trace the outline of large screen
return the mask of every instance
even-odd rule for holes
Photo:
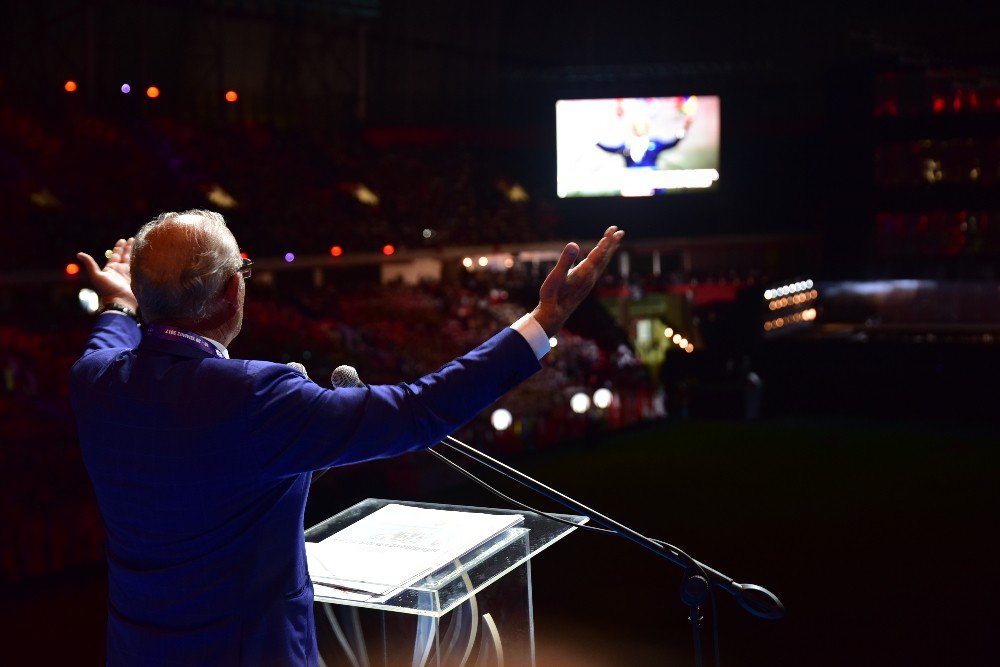
[[[692,96],[561,100],[556,103],[557,163],[557,194],[561,197],[612,196],[650,196],[679,190],[711,188],[719,179],[720,120],[720,100],[718,96]]]

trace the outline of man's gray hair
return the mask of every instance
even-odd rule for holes
[[[143,317],[148,321],[162,321],[201,322],[215,315],[221,306],[220,296],[227,282],[241,266],[242,261],[236,241],[228,229],[222,215],[208,210],[193,209],[182,213],[166,212],[147,223],[136,233],[131,256],[131,280]],[[179,219],[183,217],[198,217],[196,221]]]

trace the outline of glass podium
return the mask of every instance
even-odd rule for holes
[[[435,509],[493,514],[523,515],[523,522],[504,531],[381,603],[337,598],[338,591],[314,579],[318,646],[325,666],[348,665],[355,667],[463,667],[524,666],[536,664],[532,598],[531,558],[575,530],[575,526],[564,524],[527,511],[374,499],[368,499],[306,530],[305,542],[319,542],[390,503]],[[577,515],[553,514],[571,524],[583,525],[588,519]]]

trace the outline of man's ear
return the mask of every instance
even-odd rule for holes
[[[235,312],[239,306],[239,294],[241,277],[239,273],[230,277],[225,286],[223,292],[223,297],[227,305],[227,309],[231,309],[231,312]]]

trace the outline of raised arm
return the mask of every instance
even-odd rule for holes
[[[595,145],[603,151],[616,154],[621,152],[625,148],[625,144],[611,145],[603,144],[599,142]]]
[[[105,311],[95,324],[84,350],[84,356],[91,352],[103,349],[132,347],[139,342],[139,329],[135,317],[138,310],[138,303],[131,289],[130,264],[133,238],[117,240],[103,269],[99,267],[96,261],[87,253],[77,253],[77,257],[83,265],[94,289],[98,294],[99,302]],[[127,318],[125,312],[113,309],[107,310],[108,306],[128,309],[132,314]]]
[[[578,265],[572,266],[580,251],[579,245],[571,242],[564,248],[556,265],[546,278],[539,291],[539,302],[532,314],[550,337],[556,334],[568,318],[593,288],[598,278],[606,268],[611,258],[619,246],[625,232],[612,225],[607,229],[599,242]]]

